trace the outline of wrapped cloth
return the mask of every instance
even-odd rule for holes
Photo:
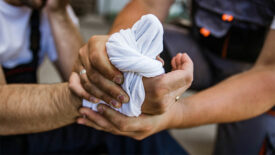
[[[164,73],[164,70],[160,61],[156,60],[156,57],[162,52],[163,48],[163,27],[158,18],[153,15],[149,14],[144,16],[140,20],[135,23],[131,29],[121,30],[111,36],[106,44],[107,53],[112,64],[118,69],[123,72],[124,78],[124,82],[122,85],[122,87],[128,95],[129,95],[130,99],[129,103],[122,104],[122,108],[113,108],[126,116],[139,116],[141,113],[141,108],[145,98],[145,92],[143,84],[142,77],[154,77]],[[97,104],[91,103],[83,99],[83,106],[88,107],[96,111],[97,111]],[[102,100],[101,103],[105,103]]]

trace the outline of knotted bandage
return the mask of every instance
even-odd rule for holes
[[[144,101],[145,97],[145,92],[143,84],[142,77],[154,77],[164,73],[164,70],[160,61],[156,60],[156,57],[162,52],[163,48],[163,27],[158,18],[153,15],[150,14],[143,16],[140,20],[135,23],[131,29],[121,30],[111,36],[106,44],[107,53],[112,64],[118,69],[123,72],[124,78],[124,82],[122,85],[122,87],[129,96],[131,100],[127,103],[123,103],[121,108],[112,108],[123,114],[130,116],[139,116],[141,113],[141,107]],[[83,106],[88,107],[96,111],[97,111],[97,104],[95,104],[85,100],[83,100]],[[100,103],[106,104],[102,100]]]

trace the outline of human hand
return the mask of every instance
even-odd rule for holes
[[[88,43],[79,50],[79,54],[69,81],[69,85],[72,91],[81,97],[85,99],[94,103],[99,103],[100,99],[113,106],[117,108],[121,107],[121,104],[129,101],[129,97],[119,85],[123,83],[123,77],[122,73],[115,68],[110,62],[108,58],[105,45],[109,38],[109,36],[106,35],[102,36],[93,36],[88,42]],[[84,74],[78,75],[85,67],[86,73]]]
[[[174,128],[180,126],[183,118],[183,109],[185,109],[184,104],[181,102],[176,103],[175,98],[177,95],[181,95],[191,84],[193,77],[193,64],[191,60],[187,54],[182,54],[180,53],[172,59],[173,71],[167,74],[162,75],[157,77],[144,79],[144,84],[146,93],[146,97],[145,102],[142,107],[143,114],[138,117],[128,117],[112,109],[108,106],[102,104],[98,105],[98,113],[88,108],[80,108],[80,114],[87,117],[82,117],[77,119],[77,123],[80,124],[95,128],[95,129],[105,131],[114,134],[128,136],[138,140],[141,140],[153,134],[165,129]],[[154,115],[146,114],[144,113],[153,113],[159,115]]]
[[[175,106],[170,108],[170,110],[160,115],[152,115],[142,114],[138,117],[128,117],[118,112],[106,105],[100,104],[98,107],[98,113],[88,108],[80,108],[80,114],[86,117],[81,117],[77,119],[77,123],[91,127],[102,131],[109,132],[116,135],[121,135],[131,137],[137,140],[141,140],[153,134],[169,128],[175,128],[179,126],[181,122],[182,114],[181,110],[184,108],[180,107]]]
[[[172,60],[171,63],[172,63],[173,71],[153,78],[143,78],[143,81],[146,95],[145,100],[142,106],[142,112],[148,114],[159,114],[163,113],[169,109],[173,104],[176,104],[177,100],[176,98],[180,97],[191,85],[193,78],[193,65],[192,61],[187,54],[178,53]]]

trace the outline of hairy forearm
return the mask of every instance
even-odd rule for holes
[[[179,118],[172,122],[172,127],[189,127],[212,123],[221,123],[238,121],[252,118],[264,113],[272,108],[275,104],[275,94],[274,96],[275,88],[275,46],[274,42],[275,36],[275,30],[270,30],[261,53],[254,67],[248,71],[234,76],[210,88],[200,92],[190,97],[183,99],[180,103],[175,105],[175,109],[178,110]]]
[[[248,119],[259,115],[271,109],[275,104],[275,98],[274,94],[275,90],[275,78],[274,73],[275,69],[269,68],[256,68],[251,70],[232,77],[219,84],[215,86],[185,99],[179,104],[176,106],[180,106],[182,118],[177,126],[181,128],[184,127],[189,127],[206,124],[213,123],[221,123],[238,121]]]
[[[164,21],[167,15],[168,15],[169,9],[173,2],[173,0],[132,0],[132,1],[128,3],[124,9],[120,12],[113,25],[109,33],[110,34],[117,32],[121,29],[126,29],[131,27],[136,21],[140,19],[141,16],[150,13],[155,15],[162,21]]]
[[[1,98],[0,103],[0,135],[22,134],[27,133],[32,133],[46,131],[58,128],[75,122],[75,118],[79,116],[78,111],[77,111],[81,104],[80,98],[74,96],[70,91],[66,82],[62,84],[46,85],[0,85],[0,94]]]
[[[57,50],[58,54],[58,60],[56,64],[64,80],[68,80],[75,60],[77,56],[78,51],[81,47],[83,44],[83,40],[77,28],[72,21],[69,16],[66,10],[58,12],[49,12],[49,18]]]

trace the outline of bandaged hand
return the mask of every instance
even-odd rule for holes
[[[122,103],[126,103],[130,100],[128,96],[120,86],[123,82],[124,79],[122,73],[118,70],[111,64],[107,55],[106,49],[105,45],[109,38],[108,34],[103,36],[94,36],[79,50],[78,57],[75,63],[73,71],[70,78],[69,85],[72,91],[82,98],[97,104],[101,100],[107,103],[110,103],[110,105],[119,108]],[[85,68],[86,73],[82,74],[79,73]]]
[[[184,108],[183,103],[184,102],[176,101],[175,100],[176,95],[183,93],[191,84],[192,80],[193,68],[193,64],[191,60],[187,54],[182,54],[180,53],[172,59],[172,63],[173,71],[167,74],[152,78],[143,78],[146,94],[146,98],[142,108],[143,113],[138,117],[128,117],[103,104],[98,104],[98,113],[88,108],[83,107],[78,111],[85,117],[81,117],[77,119],[77,124],[85,125],[102,131],[109,132],[113,134],[127,136],[133,138],[137,140],[141,140],[153,134],[161,131],[167,129],[173,128],[177,128],[181,123],[183,118],[182,108]],[[156,115],[147,114],[145,113],[153,113]]]
[[[111,51],[108,50],[108,54],[115,55],[110,58],[113,63],[120,62],[116,64],[122,70],[126,69],[135,70],[141,75],[155,78],[147,78],[144,82],[144,86],[137,83],[140,86],[139,90],[144,89],[146,96],[127,106],[121,107],[134,109],[134,111],[130,110],[124,111],[128,115],[137,116],[142,112],[135,111],[142,108],[143,112],[151,114],[158,114],[163,112],[170,104],[175,103],[175,98],[178,97],[190,86],[192,79],[192,62],[187,55],[184,54],[181,60],[185,62],[183,66],[191,66],[191,67],[184,67],[183,71],[176,71],[166,75],[159,75],[163,73],[161,65],[154,61],[157,55],[154,55],[162,51],[162,32],[163,34],[162,26],[155,16],[148,15],[135,24],[131,30],[120,31],[121,34],[116,34],[109,45]],[[114,89],[105,88],[104,84],[108,84],[108,82],[102,82],[98,81],[100,76],[94,76],[89,79],[89,71],[91,67],[89,63],[93,64],[93,68],[96,68],[101,73],[117,73],[117,75],[109,75],[108,79],[115,79],[113,81],[117,82],[117,77],[113,78],[115,76],[119,76],[122,74],[109,63],[106,52],[105,47],[107,40],[107,36],[100,36],[98,37],[93,37],[86,46],[80,50],[80,58],[76,65],[76,72],[79,72],[81,81],[79,79],[77,73],[73,73],[71,77],[71,87],[76,93],[92,102],[97,103],[99,98],[114,107],[119,108],[121,105],[117,99],[125,99],[123,91],[115,98],[111,99],[108,95],[112,95],[114,97],[115,92],[116,85],[112,85]],[[139,55],[140,49],[143,56],[139,58],[133,58],[140,61],[134,63],[144,62],[149,67],[137,66],[127,64],[134,62],[126,60]],[[136,45],[132,43],[136,41],[135,37],[141,38]],[[125,58],[121,60],[121,53],[124,49]],[[124,44],[120,45],[123,38],[127,38]],[[80,81],[84,87],[83,90],[79,85]],[[88,80],[95,83],[93,85],[89,84]],[[95,70],[90,72],[90,74],[96,74]],[[85,74],[81,74],[84,68],[85,68]],[[129,65],[129,67],[123,66],[123,60],[125,65]],[[129,87],[124,85],[124,89],[128,89]],[[96,91],[103,87],[103,91]],[[141,104],[144,100],[145,102],[141,108]],[[95,111],[97,106],[92,106]],[[105,70],[103,66],[109,66]],[[131,97],[136,98],[135,93]],[[140,71],[140,67],[145,69]],[[88,57],[90,54],[90,62],[89,61]],[[172,96],[176,95],[173,100],[172,98]],[[133,54],[127,54],[131,51]],[[97,88],[93,87],[94,85],[98,86]],[[131,107],[134,106],[139,105],[139,107]],[[128,53],[125,49],[130,50]],[[148,58],[144,57],[148,54]],[[149,59],[145,61],[141,59]],[[122,76],[118,78],[122,80]],[[170,84],[168,81],[172,79]],[[89,89],[89,85],[93,86]],[[146,102],[150,102],[150,104],[146,104]],[[136,52],[131,50],[138,50]],[[96,65],[101,64],[103,65],[96,66]],[[149,65],[156,65],[154,67]],[[122,39],[116,40],[121,37]],[[93,96],[89,95],[90,92]],[[123,81],[119,80],[119,83]],[[133,91],[137,91],[135,88]],[[174,89],[178,89],[175,92]],[[105,95],[104,90],[107,95]]]

